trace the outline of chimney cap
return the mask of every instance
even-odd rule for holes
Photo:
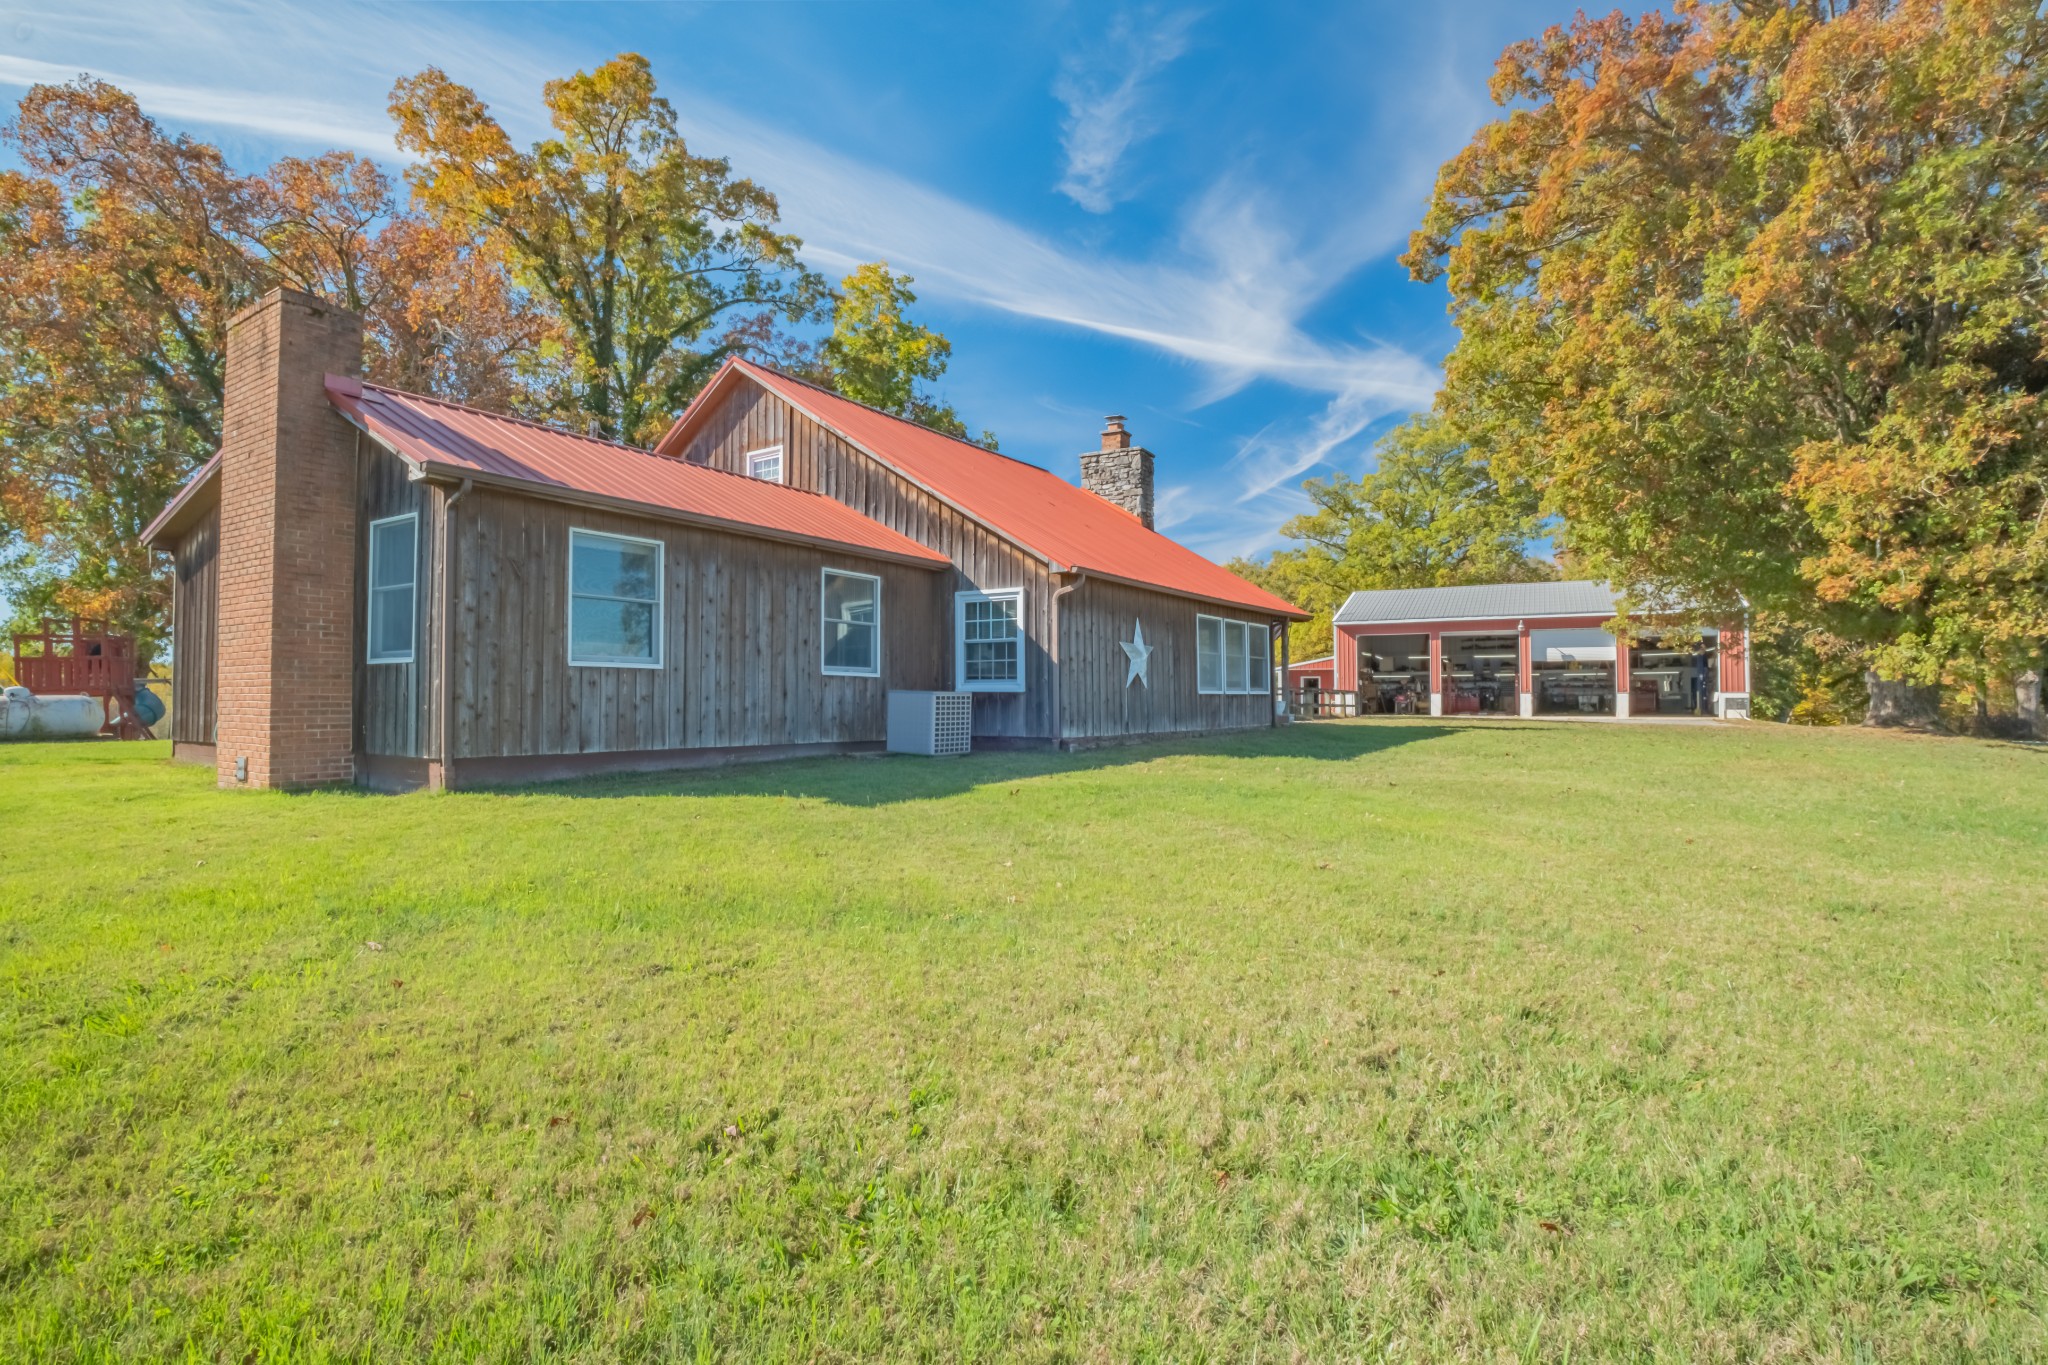
[[[1101,449],[1106,452],[1126,450],[1130,449],[1132,442],[1130,434],[1125,426],[1125,418],[1119,414],[1113,414],[1105,417],[1105,426],[1101,438]]]

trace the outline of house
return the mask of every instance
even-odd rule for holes
[[[1273,643],[1304,613],[1157,533],[1152,524],[1152,456],[1113,418],[1098,450],[1083,456],[1083,486],[741,360],[728,361],[653,452],[392,389],[360,379],[361,319],[312,296],[280,289],[239,316],[229,331],[222,447],[144,532],[173,561],[174,754],[215,765],[222,785],[445,787],[884,747],[890,692],[954,691],[969,695],[974,745],[1050,747],[1274,724]]]
[[[1605,583],[1581,580],[1354,592],[1333,615],[1335,688],[1359,694],[1360,709],[1366,713],[1408,711],[1431,714],[1603,714],[1621,718],[1685,714],[1747,719],[1749,705],[1747,623],[1735,619],[1684,638],[1639,614],[1632,617],[1628,643],[1606,629],[1622,602]]]

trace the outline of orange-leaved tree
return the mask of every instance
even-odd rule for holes
[[[481,247],[401,210],[377,167],[345,153],[281,162],[258,175],[239,174],[210,143],[164,132],[127,93],[101,81],[30,88],[3,134],[22,166],[0,174],[0,577],[18,620],[49,612],[98,616],[139,635],[146,653],[160,641],[168,595],[154,556],[137,542],[140,531],[184,479],[219,446],[226,326],[235,313],[275,284],[312,290],[367,315],[372,374],[470,401],[505,404],[517,396],[529,358],[544,353],[550,324],[520,299],[504,269]]]
[[[1446,280],[1461,338],[1448,361],[1441,409],[1506,472],[1537,485],[1586,567],[1626,585],[1729,611],[1746,601],[1858,643],[1870,665],[1875,716],[1917,716],[1942,677],[2035,669],[2048,638],[2048,271],[2048,20],[2031,0],[1741,0],[1676,6],[1674,14],[1579,20],[1506,50],[1492,88],[1505,112],[1443,169],[1406,261],[1417,278]]]

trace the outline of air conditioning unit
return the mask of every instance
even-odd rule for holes
[[[889,752],[942,756],[964,755],[971,751],[972,697],[967,692],[891,690],[887,695],[887,748]]]

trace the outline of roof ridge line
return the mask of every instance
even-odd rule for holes
[[[822,499],[840,506],[846,505],[815,491],[776,481],[765,480],[664,454],[652,449],[610,439],[577,432],[572,429],[510,414],[498,412],[434,395],[421,394],[365,380],[360,382],[364,388],[399,397],[453,408],[487,418],[511,423],[553,435],[563,436],[727,478],[748,480],[766,486],[781,488],[792,494]]]
[[[767,363],[737,355],[733,358],[736,364],[749,366],[898,422],[915,427],[934,436],[962,445],[980,454],[996,457],[1050,476],[1071,487],[1078,487],[1048,468],[998,450],[993,450],[970,440],[928,427],[911,419],[848,396],[811,380],[790,373]]]
[[[424,394],[368,380],[360,380],[363,389],[373,389],[377,392],[453,408],[477,415],[579,440],[656,458],[669,459],[648,448],[609,438],[576,431],[570,428],[429,394]]]

